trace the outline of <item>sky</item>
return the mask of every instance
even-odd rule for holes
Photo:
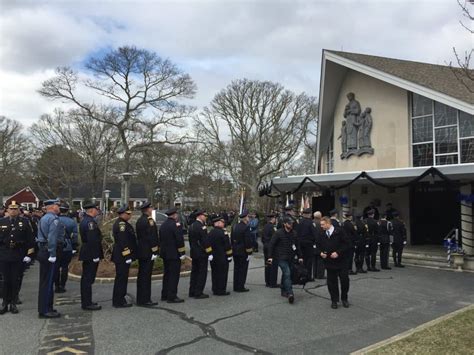
[[[459,23],[463,16],[456,0],[308,0],[304,1],[290,0],[176,0],[172,1],[142,0],[138,1],[108,0],[97,1],[87,0],[0,0],[0,114],[19,121],[28,127],[43,114],[52,112],[59,104],[42,98],[37,92],[44,80],[51,77],[58,66],[71,66],[81,71],[87,59],[123,45],[133,45],[153,51],[174,62],[196,82],[198,90],[192,104],[198,108],[207,105],[217,93],[235,79],[245,78],[274,81],[297,93],[304,92],[312,96],[318,96],[322,49],[340,50],[444,65],[454,60],[453,45],[461,52],[473,48],[473,39]]]

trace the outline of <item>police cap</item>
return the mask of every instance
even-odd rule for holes
[[[194,214],[194,217],[198,217],[200,215],[206,215],[207,217],[207,212],[205,210],[199,209],[201,210],[197,210]]]
[[[69,210],[70,208],[70,206],[66,203],[61,203],[60,208],[60,210],[65,211]]]
[[[177,208],[176,207],[172,207],[174,208],[171,208],[165,211],[165,214],[168,216],[170,216],[178,212]]]
[[[244,217],[248,216],[249,213],[248,210],[243,209],[245,210],[241,211],[243,212],[239,214],[239,218],[246,218]]]
[[[225,219],[223,218],[224,217],[219,215],[217,216],[216,217],[212,219],[212,223],[215,223],[221,221],[225,222]]]
[[[143,204],[140,208],[142,210],[146,209],[147,208],[151,207],[151,202],[147,202]]]
[[[17,201],[11,201],[9,205],[8,206],[9,209],[18,209],[21,207],[15,202]]]
[[[312,214],[312,208],[307,208],[303,210],[302,213],[305,214]]]
[[[285,224],[293,224],[294,222],[294,220],[290,217],[285,217],[282,219],[282,223]]]
[[[96,203],[91,202],[89,203],[88,203],[84,205],[83,204],[83,208],[87,210],[88,209],[96,208],[97,210],[98,206],[97,207]]]
[[[47,200],[44,202],[44,206],[56,205],[60,205],[60,201],[56,199],[49,199],[51,200]]]
[[[124,205],[120,207],[117,211],[118,214],[121,214],[125,213],[130,214],[133,212],[130,209],[128,205]]]
[[[330,213],[328,214],[333,215],[338,213],[338,210],[336,209],[332,209],[332,210],[328,212]]]

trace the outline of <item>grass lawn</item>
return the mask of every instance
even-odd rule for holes
[[[459,355],[468,354],[474,354],[474,310],[472,307],[461,313],[412,334],[395,342],[391,343],[369,352],[367,352],[372,355],[391,354],[453,354]]]

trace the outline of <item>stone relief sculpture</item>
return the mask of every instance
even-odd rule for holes
[[[344,113],[345,120],[342,122],[340,139],[341,139],[342,150],[341,159],[346,159],[353,155],[361,156],[363,154],[373,154],[374,150],[371,145],[371,141],[370,136],[373,124],[373,119],[371,114],[372,110],[369,106],[362,112],[360,103],[355,98],[355,94],[351,92],[347,94],[347,98],[350,102],[345,106]]]

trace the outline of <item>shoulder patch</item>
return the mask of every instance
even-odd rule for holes
[[[88,229],[90,230],[94,230],[95,228],[95,223],[93,222],[89,222],[88,225]]]
[[[148,217],[149,224],[150,226],[154,226],[155,224],[155,223],[152,217]]]
[[[124,232],[126,228],[125,222],[119,222],[119,228],[121,232]]]
[[[53,223],[57,226],[59,223],[59,219],[54,219]]]

